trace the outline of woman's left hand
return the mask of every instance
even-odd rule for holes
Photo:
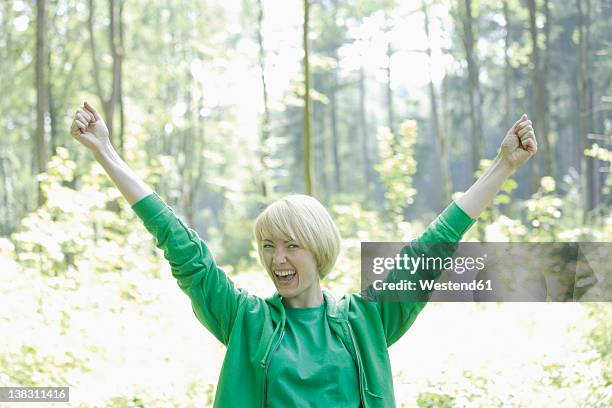
[[[501,159],[505,161],[514,169],[526,162],[529,158],[536,154],[538,146],[531,120],[530,121],[525,113],[512,127],[508,132],[502,142],[499,155]]]

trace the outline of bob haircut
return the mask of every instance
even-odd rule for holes
[[[262,240],[266,239],[279,238],[296,240],[299,244],[311,252],[316,262],[319,278],[324,278],[331,270],[335,264],[340,250],[340,234],[330,215],[321,203],[314,198],[306,195],[289,195],[270,204],[257,218],[254,225],[254,234],[256,239],[259,257],[263,266],[267,268],[264,260]]]

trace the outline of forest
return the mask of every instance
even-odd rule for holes
[[[75,112],[86,100],[96,106],[108,125],[113,145],[126,162],[206,241],[218,263],[237,285],[264,297],[275,291],[258,260],[252,229],[254,219],[267,204],[292,192],[313,195],[329,209],[342,235],[342,256],[322,285],[336,295],[359,290],[361,241],[410,241],[452,201],[461,195],[490,165],[506,132],[524,112],[532,120],[539,145],[538,154],[512,176],[463,240],[487,242],[611,242],[612,233],[612,0],[215,0],[156,2],[140,0],[0,0],[0,240],[0,386],[70,386],[71,405],[81,407],[211,406],[224,349],[194,318],[187,298],[179,290],[162,255],[136,215],[91,155],[69,135]],[[612,405],[612,309],[609,302],[559,303],[431,303],[405,337],[390,349],[397,405],[409,407],[602,407]]]

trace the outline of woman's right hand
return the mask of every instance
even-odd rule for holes
[[[105,147],[110,146],[109,131],[104,121],[99,115],[92,105],[85,101],[83,107],[78,108],[76,112],[71,126],[70,133],[77,141],[85,146],[94,153],[100,152]]]

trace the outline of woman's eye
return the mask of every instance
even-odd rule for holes
[[[287,247],[294,249],[294,248],[298,248],[300,247],[296,244],[289,244],[289,246]]]
[[[270,248],[273,246],[270,244],[263,244],[263,248]]]

